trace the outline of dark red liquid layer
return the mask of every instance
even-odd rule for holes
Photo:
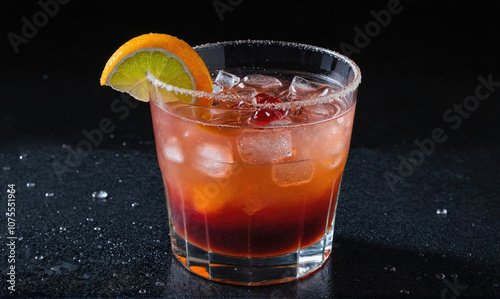
[[[192,244],[205,250],[231,256],[248,257],[266,257],[282,255],[311,245],[318,241],[330,228],[335,210],[337,194],[340,178],[333,184],[332,189],[327,190],[318,198],[312,198],[304,194],[300,204],[291,205],[277,204],[264,208],[251,215],[246,214],[240,209],[228,206],[218,212],[202,214],[192,207],[190,199],[181,197],[179,192],[167,184],[168,199],[171,212],[171,220],[175,230]]]

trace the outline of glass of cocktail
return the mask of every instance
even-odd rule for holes
[[[234,284],[257,285],[285,282],[305,276],[323,265],[331,253],[335,214],[343,172],[349,149],[358,88],[361,78],[360,70],[350,59],[330,50],[302,44],[272,41],[237,41],[202,45],[194,48],[210,71],[214,84],[214,93],[198,92],[170,85],[149,74],[151,109],[158,160],[163,178],[167,200],[172,247],[175,257],[191,271],[208,279]],[[212,103],[210,107],[188,104],[186,97],[205,98]],[[183,97],[183,101],[174,101],[176,97]]]

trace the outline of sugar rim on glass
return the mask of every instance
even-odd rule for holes
[[[195,50],[205,48],[219,46],[244,44],[253,45],[277,45],[285,47],[290,47],[301,48],[323,53],[337,58],[350,65],[355,75],[353,81],[341,89],[329,95],[306,100],[277,103],[250,103],[252,107],[257,108],[284,109],[309,106],[334,102],[336,100],[344,98],[355,91],[361,82],[361,73],[359,67],[349,58],[335,51],[320,47],[300,43],[268,40],[239,40],[235,41],[227,41],[215,43],[208,43],[193,47]],[[167,91],[188,95],[195,97],[202,97],[211,98],[219,102],[242,100],[243,98],[232,95],[217,93],[211,93],[186,89],[168,84],[158,79],[148,70],[145,78],[156,88],[161,88]],[[352,104],[347,110],[350,110],[356,101],[356,98]]]

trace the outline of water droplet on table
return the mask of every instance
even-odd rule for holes
[[[440,281],[444,280],[446,278],[445,274],[441,273],[437,273],[435,276],[436,279]]]
[[[27,184],[26,182],[26,187],[31,188],[36,186],[37,185],[33,182],[28,182]]]
[[[46,194],[45,192],[45,197],[53,197],[55,194],[52,192],[47,192]]]
[[[403,288],[401,289],[400,289],[399,293],[403,295],[408,295],[410,294],[409,290],[408,290],[404,288]]]
[[[446,210],[448,209],[437,209],[436,212],[437,215],[442,216],[446,216],[448,211]]]
[[[108,193],[106,191],[102,190],[98,191],[94,191],[92,194],[93,199],[94,198],[101,199],[106,199],[108,197]]]
[[[396,272],[396,268],[394,266],[390,265],[386,265],[385,267],[384,265],[384,270],[389,273],[394,273]]]

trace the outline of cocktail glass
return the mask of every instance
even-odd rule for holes
[[[151,108],[158,160],[163,178],[167,200],[172,250],[177,259],[190,271],[208,279],[232,284],[259,285],[285,282],[303,277],[324,265],[331,252],[335,217],[341,181],[350,143],[358,87],[361,77],[359,68],[350,59],[330,50],[302,44],[272,41],[237,41],[202,45],[194,48],[206,64],[213,77],[233,74],[239,77],[217,78],[215,86],[225,91],[208,95],[179,89],[151,78]],[[207,107],[184,104],[186,97],[199,96],[211,97],[216,105]],[[277,78],[280,84],[264,88],[250,84],[251,79],[270,79],[261,75]],[[262,92],[284,99],[282,103],[272,101],[267,103],[256,101],[255,94]],[[278,117],[269,122],[259,122],[258,113],[265,117],[277,112]],[[171,101],[173,97],[184,97],[184,102]]]

